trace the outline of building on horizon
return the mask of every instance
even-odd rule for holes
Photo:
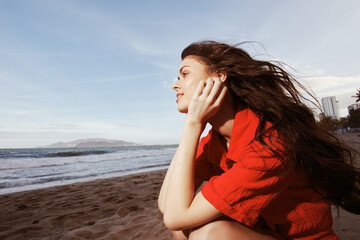
[[[321,99],[323,110],[325,116],[331,117],[334,119],[339,119],[339,112],[338,103],[336,100],[335,96],[328,96],[330,97],[325,97]]]

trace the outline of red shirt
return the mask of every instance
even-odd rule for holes
[[[226,215],[253,228],[261,216],[271,229],[287,239],[338,239],[332,229],[332,217],[330,205],[310,186],[303,176],[288,168],[286,162],[282,162],[277,158],[272,157],[273,153],[256,141],[250,144],[254,137],[259,121],[258,117],[248,108],[237,112],[234,122],[230,144],[227,152],[221,141],[219,134],[213,128],[206,137],[202,138],[199,145],[195,167],[195,177],[208,182],[203,187],[201,191],[204,196],[213,206]],[[264,140],[271,146],[276,147],[276,143],[272,142],[268,138]]]

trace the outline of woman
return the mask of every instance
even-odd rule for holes
[[[168,170],[159,195],[159,207],[164,216],[164,224],[172,231],[176,239],[338,239],[332,229],[332,219],[330,203],[356,214],[360,214],[360,173],[352,164],[353,158],[349,149],[344,146],[332,135],[318,126],[311,110],[302,102],[303,98],[294,86],[298,82],[281,68],[269,62],[256,60],[238,47],[211,41],[206,41],[192,44],[183,50],[178,80],[172,87],[177,93],[178,110],[183,113],[187,113],[180,143]],[[198,142],[207,122],[213,126],[208,135]],[[205,180],[206,182],[197,194],[196,190]]]

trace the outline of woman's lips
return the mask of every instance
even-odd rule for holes
[[[177,104],[179,100],[179,99],[184,95],[179,93],[175,96],[177,97],[176,102]]]

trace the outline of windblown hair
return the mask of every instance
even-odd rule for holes
[[[258,141],[283,161],[290,160],[295,169],[306,177],[312,187],[322,195],[324,199],[353,213],[360,214],[360,171],[354,165],[355,158],[350,148],[343,144],[330,132],[322,127],[316,122],[314,113],[306,104],[306,99],[301,95],[296,86],[302,89],[317,102],[315,98],[295,79],[281,67],[268,61],[255,60],[245,51],[241,49],[237,45],[231,46],[227,44],[210,41],[194,42],[182,51],[182,59],[191,56],[204,63],[210,73],[226,73],[228,84],[236,105],[241,105],[252,110],[260,119],[253,141]],[[266,138],[270,139],[277,134],[281,140],[281,148],[276,148],[266,143]],[[266,122],[270,122],[272,127],[267,127]]]

